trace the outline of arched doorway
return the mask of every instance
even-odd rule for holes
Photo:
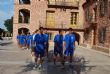
[[[21,28],[19,29],[18,30],[18,34],[20,34],[24,33],[26,36],[28,32],[29,34],[29,29],[27,28]]]
[[[80,35],[78,33],[74,32],[72,33],[75,35],[76,41],[78,44],[79,46],[80,42]]]

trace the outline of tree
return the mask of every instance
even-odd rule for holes
[[[9,19],[5,20],[4,25],[9,32],[12,33],[13,31],[13,17],[10,18],[12,19]]]
[[[0,29],[0,34],[3,32],[5,31],[1,28]]]
[[[2,38],[2,34],[4,31],[4,30],[0,28],[0,40],[4,40]]]

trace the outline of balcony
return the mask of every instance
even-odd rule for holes
[[[62,1],[50,1],[48,0],[48,7],[52,7],[61,8],[63,7],[68,8],[74,8],[78,9],[79,5],[79,2],[77,1],[72,2]]]

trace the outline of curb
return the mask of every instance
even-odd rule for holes
[[[99,51],[92,49],[86,47],[80,46],[78,46],[87,50],[88,50],[98,53],[102,54],[106,56],[110,57],[110,55],[106,53]]]

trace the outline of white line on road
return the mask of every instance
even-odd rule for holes
[[[81,46],[78,47],[83,48],[87,50],[91,51],[102,54],[106,56],[109,56],[110,58],[109,54],[96,50],[88,48]]]

